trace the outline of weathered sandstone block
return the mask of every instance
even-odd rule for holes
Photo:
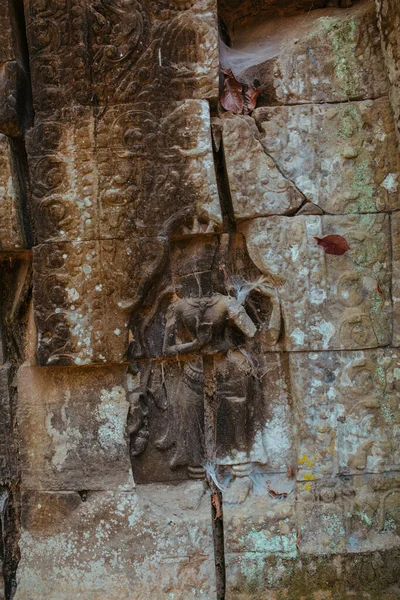
[[[125,360],[128,348],[128,334],[129,318],[164,263],[165,241],[161,238],[133,239],[129,244],[121,240],[112,240],[50,244],[38,246],[34,249],[34,296],[35,318],[38,330],[37,358],[40,365],[85,365],[94,363],[121,362]]]
[[[277,214],[283,215],[292,213],[300,207],[305,198],[296,186],[286,177],[276,165],[272,156],[267,154],[259,140],[260,134],[254,122],[249,117],[245,118],[236,117],[225,120],[223,124],[223,140],[224,154],[234,214],[237,220]]]
[[[263,88],[263,95],[266,104],[287,104],[337,102],[378,98],[388,92],[388,79],[382,52],[374,1],[362,0],[346,11],[335,8],[329,8],[323,11],[311,9],[306,15],[302,12],[298,15],[285,18],[272,18],[268,21],[260,19],[237,26],[232,37],[232,45],[234,49],[247,53],[247,63],[250,63],[248,55],[254,54],[254,63],[244,71],[243,77],[248,80],[256,80]]]
[[[391,312],[390,283],[390,237],[388,216],[382,215],[320,216],[273,217],[253,220],[242,225],[241,229],[246,238],[250,256],[259,269],[275,283],[282,309],[285,331],[280,347],[290,350],[350,349],[374,347],[390,343],[392,331],[390,316]],[[342,235],[351,249],[341,255],[325,254],[323,247],[316,244],[315,237],[322,238],[328,235]]]
[[[31,176],[33,209],[38,242],[127,238],[133,235],[155,236],[170,233],[208,233],[220,230],[222,220],[212,154],[209,106],[203,101],[189,100],[180,104],[154,105],[123,105],[94,111],[87,107],[77,107],[51,113],[36,114],[35,127],[28,133],[28,147]]]
[[[4,135],[0,134],[0,250],[7,251],[13,251],[22,249],[26,247],[24,224],[28,220],[27,209],[24,202],[24,195],[20,185],[17,163],[18,159],[13,149],[12,142]]]
[[[49,600],[69,600],[73,597],[94,600],[130,598],[134,600],[141,600],[145,597],[162,600],[170,595],[179,600],[209,598],[215,598],[214,567],[212,558],[212,538],[209,500],[200,481],[171,487],[159,486],[147,486],[136,493],[116,491],[89,493],[85,502],[75,493],[30,492],[24,496],[23,527],[21,546],[23,558],[18,571],[18,585],[16,600],[31,600],[33,588],[36,598],[45,597]]]
[[[21,367],[18,375],[19,391],[18,418],[23,486],[27,490],[89,490],[132,489],[133,483],[130,465],[126,424],[129,407],[126,396],[124,367],[116,367],[112,371],[100,368],[72,370],[65,368],[45,369],[37,367]]]
[[[163,100],[182,100],[190,98],[215,98],[218,94],[218,60],[216,6],[215,0],[200,0],[188,3],[146,3],[141,0],[113,1],[106,4],[95,0],[85,2],[74,0],[65,7],[63,2],[26,0],[26,13],[28,25],[28,38],[33,84],[34,105],[37,111],[63,106],[91,104],[94,98],[101,105]]]
[[[292,388],[298,425],[298,479],[306,482],[338,475],[356,475],[360,473],[380,473],[400,470],[399,442],[400,438],[399,396],[400,382],[400,356],[397,350],[378,349],[365,351],[333,353],[292,353],[290,357]]]
[[[256,119],[265,134],[260,140],[266,153],[270,155],[286,178],[295,184],[308,201],[312,202],[330,214],[380,212],[394,210],[400,207],[399,189],[400,159],[391,107],[388,98],[348,104],[310,105],[305,106],[260,108],[255,111]]]

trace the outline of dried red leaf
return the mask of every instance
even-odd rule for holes
[[[250,112],[254,110],[256,107],[257,99],[261,92],[262,92],[262,88],[256,89],[252,86],[248,86],[245,92],[244,97],[245,102],[246,112]]]
[[[224,90],[221,95],[220,100],[222,105],[225,110],[230,111],[236,114],[242,114],[244,109],[243,88],[242,84],[235,79],[231,71],[226,71],[228,72],[224,72]]]
[[[377,284],[377,292],[383,297],[384,297],[384,293],[378,281]]]
[[[314,237],[318,244],[318,245],[322,246],[326,254],[335,255],[339,256],[343,254],[350,249],[347,240],[343,236],[339,235],[329,235],[323,238]]]
[[[222,515],[220,502],[219,497],[217,492],[214,492],[212,495],[212,504],[215,510],[216,514],[215,519],[223,518],[222,517]]]

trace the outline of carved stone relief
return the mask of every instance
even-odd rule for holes
[[[299,425],[298,468],[297,479],[303,482],[340,475],[355,475],[363,473],[380,473],[399,470],[399,438],[400,432],[398,395],[399,381],[399,356],[397,350],[380,350],[334,353],[293,353],[290,358],[293,395],[298,414],[296,419]],[[313,367],[313,377],[311,381],[307,373],[310,363]]]
[[[28,41],[30,46],[32,75],[34,83],[34,105],[37,111],[74,104],[90,105],[94,96],[100,105],[145,102],[165,99],[170,100],[216,97],[218,93],[218,55],[216,25],[216,4],[210,0],[199,0],[190,4],[168,3],[168,21],[162,13],[155,15],[148,3],[138,0],[103,2],[92,0],[85,2],[73,0],[65,8],[63,2],[44,2],[31,0],[27,3]],[[152,3],[156,14],[162,7],[157,3]],[[87,83],[91,81],[90,72],[93,76],[93,86]]]
[[[391,343],[391,301],[389,293],[390,280],[387,268],[389,261],[389,223],[386,215],[339,216],[313,216],[277,217],[251,220],[241,227],[247,241],[250,256],[261,271],[276,283],[277,297],[281,303],[285,333],[278,347],[288,350],[348,349],[374,347]],[[333,256],[325,253],[322,247],[317,245],[315,238],[340,233],[347,241],[351,249],[342,256]]]
[[[86,365],[95,363],[124,362],[128,348],[128,333],[130,314],[135,309],[165,261],[165,240],[161,238],[147,238],[128,244],[121,240],[111,240],[40,245],[34,249],[34,269],[33,294],[38,335],[37,359],[40,365]]]
[[[267,155],[271,156],[289,182],[293,182],[306,198],[328,213],[333,214],[380,212],[399,209],[399,172],[400,166],[395,129],[390,103],[386,98],[373,101],[355,102],[349,104],[309,105],[305,106],[260,108],[255,111],[255,117],[264,134],[260,141]]]
[[[17,27],[11,28],[7,2],[0,7],[0,96],[6,100],[0,110],[0,215],[1,349],[0,389],[4,416],[0,433],[0,523],[9,522],[0,542],[6,600],[124,599],[231,600],[334,599],[395,600],[398,596],[400,465],[399,242],[399,150],[396,135],[397,43],[393,3],[377,0],[379,20],[372,0],[220,0],[217,4],[216,0],[25,0],[25,25],[21,11]],[[218,39],[249,67],[237,73],[219,73]],[[246,116],[224,109],[217,76],[244,100]],[[29,57],[33,99],[23,83]]]
[[[153,288],[142,306],[143,311],[132,324],[133,337],[129,357],[141,359],[131,374],[130,394],[131,410],[129,425],[135,477],[140,481],[204,477],[204,465],[207,459],[205,444],[205,396],[208,384],[204,362],[209,355],[214,355],[216,411],[215,461],[227,475],[247,474],[260,467],[274,469],[286,459],[275,454],[268,435],[277,426],[283,437],[290,435],[290,414],[286,412],[284,396],[277,394],[281,401],[276,413],[273,399],[264,392],[262,382],[274,378],[279,372],[284,384],[286,375],[279,356],[271,355],[268,360],[260,353],[259,338],[263,334],[264,343],[274,343],[280,335],[281,315],[274,289],[267,280],[250,262],[242,236],[225,236],[211,238],[199,237],[174,242],[171,247],[170,272]],[[150,362],[142,360],[147,356],[158,360]]]

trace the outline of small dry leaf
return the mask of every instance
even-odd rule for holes
[[[329,235],[323,238],[314,237],[318,244],[318,245],[322,246],[326,254],[335,255],[339,256],[343,254],[350,249],[347,240],[343,236],[339,235]]]
[[[244,100],[242,94],[243,88],[242,84],[235,79],[231,70],[227,71],[224,71],[224,91],[222,92],[220,100],[222,105],[225,110],[230,111],[236,114],[243,113],[244,107]]]
[[[246,112],[250,112],[254,110],[256,107],[257,99],[260,94],[262,92],[262,88],[256,89],[252,86],[248,86],[245,92],[244,96],[245,100]]]
[[[215,519],[223,518],[222,517],[222,515],[220,502],[219,497],[217,492],[214,492],[212,495],[212,504],[215,509],[216,514]]]
[[[379,282],[377,282],[377,291],[383,298],[384,294],[384,293],[381,287]]]
[[[221,95],[220,100],[221,104],[225,110],[229,111],[235,114],[247,114],[255,109],[258,97],[262,91],[262,88],[256,89],[250,85],[244,85],[237,81],[231,70],[225,70],[221,72],[224,74],[224,89]]]

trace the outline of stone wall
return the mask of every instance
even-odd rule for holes
[[[400,411],[400,347],[399,302],[400,245],[399,60],[400,10],[395,0],[322,1],[147,0],[11,0],[0,5],[0,158],[0,220],[1,340],[0,504],[2,577],[0,597],[9,600],[143,600],[327,600],[400,598]],[[233,72],[219,66],[219,46],[225,49]]]

